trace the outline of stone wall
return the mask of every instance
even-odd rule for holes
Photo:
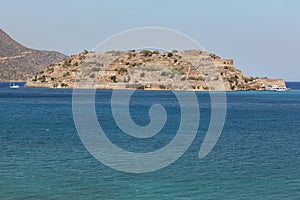
[[[227,66],[230,67],[234,67],[234,64],[233,59],[215,59],[213,60],[216,66],[219,67],[223,67]]]

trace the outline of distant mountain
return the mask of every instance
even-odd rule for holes
[[[41,71],[51,64],[51,63],[66,60],[67,56],[58,52],[52,51],[46,51],[36,50],[25,47],[14,40],[0,28],[0,81],[9,81],[13,79],[21,81],[26,81],[27,78],[32,76]]]

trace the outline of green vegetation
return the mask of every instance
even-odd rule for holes
[[[231,72],[236,72],[236,69],[234,67],[230,66],[224,66],[224,69],[226,69],[230,71]]]
[[[73,60],[69,59],[67,60],[65,60],[63,64],[63,67],[66,68],[71,66],[71,61]]]
[[[184,66],[180,66],[182,67],[174,68],[173,71],[174,72],[178,74],[183,75],[185,74],[184,70]]]
[[[247,78],[249,77],[244,77],[245,84],[246,83],[251,82],[255,80],[254,77],[251,77]]]
[[[64,83],[61,83],[61,87],[63,88],[68,87],[68,84]]]
[[[226,78],[230,83],[237,83],[238,81],[237,77],[235,76],[236,77],[232,77]]]
[[[159,88],[162,89],[166,89],[166,86],[164,85],[159,85]]]
[[[115,83],[117,83],[117,77],[114,75],[109,78]]]
[[[134,84],[127,84],[126,83],[125,88],[132,88],[136,89],[143,90],[147,87],[146,86],[138,83]]]
[[[39,81],[43,82],[47,81],[46,80],[45,76],[42,76],[38,78]]]
[[[144,72],[140,74],[140,77],[145,77],[145,73]]]
[[[129,71],[127,69],[122,67],[123,68],[119,68],[118,70],[118,74],[123,75]]]
[[[80,54],[79,56],[79,60],[84,60],[86,57],[86,55],[84,54]]]
[[[189,77],[188,80],[192,80],[197,81],[203,80],[199,77]]]
[[[154,49],[153,54],[159,54],[161,53],[157,50],[155,50]]]
[[[174,54],[170,52],[166,55],[169,57],[172,57],[173,55]]]
[[[64,77],[70,76],[70,72],[67,72],[63,74],[63,78]]]
[[[123,52],[122,51],[112,50],[105,53],[110,54],[112,54],[114,56],[120,56]]]
[[[48,66],[46,69],[46,71],[51,72],[55,71],[53,70],[55,69],[51,66]]]
[[[138,85],[137,89],[142,90],[146,89],[145,88],[145,86],[141,84],[139,85]]]
[[[140,53],[144,56],[152,56],[153,52],[149,50],[142,50]]]

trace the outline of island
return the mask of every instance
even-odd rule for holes
[[[137,50],[119,51],[115,50],[104,52],[91,52],[86,50],[79,54],[73,55],[61,62],[57,62],[53,63],[34,76],[27,79],[26,87],[63,88],[82,88],[113,89],[130,89],[153,90],[182,90],[205,91],[228,91],[251,90],[265,90],[270,85],[276,85],[283,88],[287,88],[283,79],[273,79],[253,77],[245,75],[238,69],[234,65],[233,59],[225,59],[211,53],[201,50],[192,49],[180,51],[174,50],[170,51],[146,50],[135,51]]]

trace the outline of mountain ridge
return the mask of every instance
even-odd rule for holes
[[[56,62],[64,60],[69,57],[61,53],[55,51],[37,50],[26,47],[16,41],[0,28],[0,81],[9,81],[13,79],[20,81],[26,81],[28,77],[30,77],[34,75],[42,70],[47,66],[54,62]]]

